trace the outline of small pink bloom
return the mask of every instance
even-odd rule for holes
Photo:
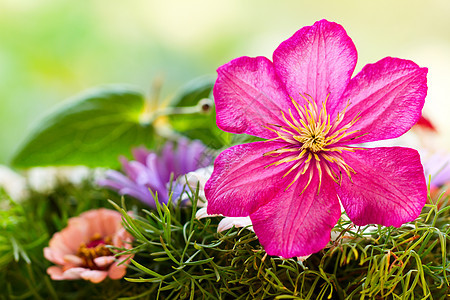
[[[44,248],[44,257],[57,265],[48,268],[47,272],[53,280],[71,280],[80,279],[89,280],[94,283],[102,282],[107,276],[113,279],[120,279],[125,275],[127,264],[118,265],[120,262],[130,258],[130,255],[123,255],[118,257],[114,257],[114,253],[106,246],[110,245],[123,248],[130,249],[131,247],[132,236],[123,228],[121,214],[117,211],[101,208],[96,210],[92,210],[82,213],[80,216],[69,219],[68,226],[61,231],[54,234],[49,243],[49,247]]]
[[[213,173],[205,188],[209,214],[219,214],[232,217],[250,216],[254,230],[268,254],[289,257],[309,255],[322,249],[330,239],[330,233],[340,216],[340,201],[355,225],[377,224],[397,226],[417,218],[426,200],[427,190],[418,152],[412,149],[399,147],[360,148],[351,145],[399,137],[407,131],[419,120],[427,91],[426,76],[427,70],[408,60],[388,57],[366,66],[352,78],[357,59],[356,48],[344,29],[338,24],[322,20],[298,31],[275,50],[272,61],[264,57],[240,57],[220,67],[214,90],[218,126],[225,131],[238,134],[245,133],[266,139],[266,141],[235,146],[222,152],[215,161]]]

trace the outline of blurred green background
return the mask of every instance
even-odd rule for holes
[[[59,102],[88,88],[106,83],[131,83],[148,92],[154,77],[163,77],[163,97],[169,97],[182,84],[200,75],[214,74],[217,67],[236,57],[246,55],[252,56],[263,55],[270,57],[276,46],[300,28],[323,18],[342,24],[355,43],[359,53],[358,71],[367,63],[374,62],[386,56],[392,56],[411,59],[420,65],[429,68],[429,91],[425,111],[443,133],[443,145],[449,149],[450,105],[447,98],[450,93],[450,0],[373,1],[288,1],[228,0],[224,1],[202,0],[183,1],[179,0],[130,0],[126,1],[96,0],[1,0],[0,8],[0,164],[6,163],[34,123]]]

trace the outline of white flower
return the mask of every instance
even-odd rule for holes
[[[233,226],[237,228],[246,227],[250,230],[253,231],[252,224],[250,217],[224,217],[219,223],[218,225],[217,232],[222,232],[229,229],[233,227]],[[208,217],[214,217],[221,216],[223,215],[218,215],[208,214],[207,212],[207,208],[206,206],[199,209],[196,214],[196,219],[200,219]]]
[[[87,178],[92,174],[92,170],[84,166],[76,166],[74,167],[38,167],[30,169],[27,174],[28,182],[29,186],[33,189],[42,193],[46,193],[51,191],[55,188],[58,183],[65,182],[69,182],[77,185]],[[94,176],[98,176],[99,171],[97,169],[97,174],[94,174]]]
[[[207,213],[207,202],[205,196],[204,188],[206,183],[211,176],[213,170],[213,166],[208,166],[189,173],[179,179],[180,184],[186,184],[192,191],[196,190],[198,185],[199,191],[199,197],[198,206],[203,208],[199,209],[196,214],[196,218],[200,219],[208,217],[216,217],[222,215],[211,215]],[[219,222],[218,226],[217,231],[220,232],[227,230],[233,227],[248,227],[249,230],[253,230],[251,226],[252,225],[251,221],[249,217],[225,217]],[[187,200],[190,194],[190,190],[182,196],[182,200]]]
[[[206,200],[204,189],[205,185],[207,181],[210,177],[213,171],[213,166],[209,166],[207,167],[201,168],[194,171],[190,172],[185,175],[179,177],[178,182],[182,185],[187,185],[188,187],[185,192],[182,196],[182,200],[186,200],[192,197],[191,190],[196,191],[198,185],[199,187],[199,200],[197,205],[200,207],[205,206]]]
[[[27,183],[25,178],[19,174],[15,172],[6,166],[0,165],[0,189],[2,187],[12,200],[16,201],[20,201],[28,197]]]

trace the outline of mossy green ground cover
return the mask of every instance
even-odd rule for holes
[[[0,212],[0,299],[255,299],[448,299],[450,295],[450,259],[449,255],[450,229],[450,212],[449,199],[443,196],[430,200],[418,219],[399,228],[366,226],[357,228],[343,217],[334,229],[338,237],[325,249],[303,261],[267,256],[254,233],[246,229],[231,229],[222,233],[215,232],[220,218],[194,219],[198,197],[192,197],[193,206],[172,205],[160,206],[154,212],[131,198],[122,200],[114,193],[94,187],[88,180],[81,185],[59,184],[49,195],[33,191],[27,200],[19,204],[11,202],[3,194],[1,202],[9,202],[9,208]],[[124,224],[135,238],[131,252],[135,254],[124,280],[108,280],[96,285],[86,281],[52,281],[46,273],[46,268],[52,264],[43,258],[43,251],[52,235],[66,226],[68,218],[97,207],[115,208],[124,213]],[[133,211],[133,219],[127,216],[124,211]]]

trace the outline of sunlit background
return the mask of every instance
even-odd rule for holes
[[[0,164],[6,163],[34,123],[59,102],[88,88],[107,83],[129,83],[148,91],[154,78],[163,76],[163,97],[169,97],[182,84],[200,75],[214,74],[217,67],[238,56],[251,56],[264,55],[270,57],[277,45],[302,27],[324,18],[342,24],[356,45],[359,54],[358,71],[366,64],[388,56],[412,59],[421,66],[429,68],[429,89],[425,112],[443,134],[442,143],[450,151],[450,28],[450,0],[371,1],[293,1],[229,0],[224,1],[204,0],[130,0],[126,1],[94,0],[1,0],[0,8]]]

